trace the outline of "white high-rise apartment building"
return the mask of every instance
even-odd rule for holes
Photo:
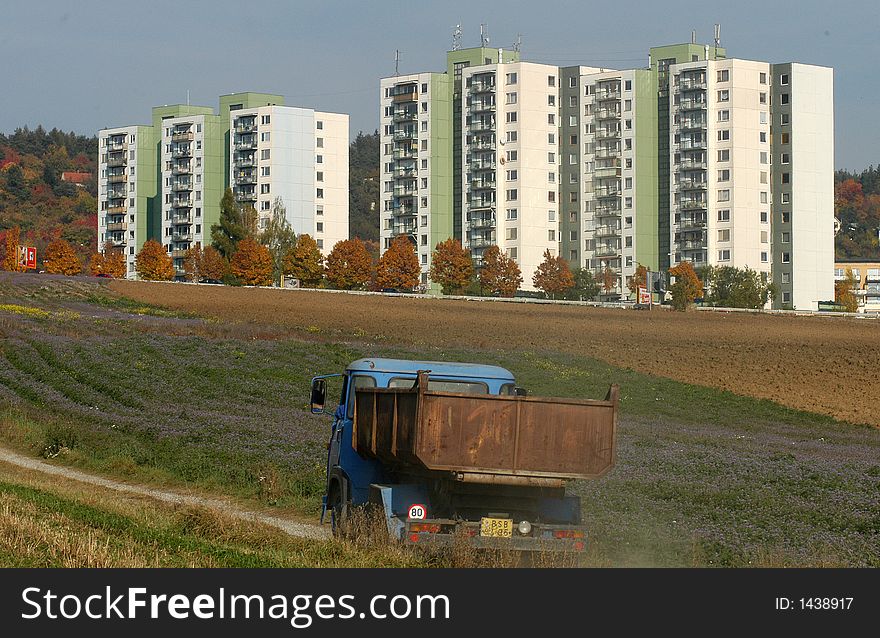
[[[464,246],[470,249],[476,265],[480,265],[483,251],[495,243],[511,258],[517,261],[523,276],[522,289],[533,290],[532,278],[547,249],[555,257],[559,249],[559,181],[560,177],[559,128],[559,68],[554,66],[522,62],[470,66],[463,71],[462,152],[465,168],[462,172]]]
[[[268,224],[277,197],[286,209],[286,217],[296,234],[307,233],[313,237],[324,254],[328,254],[337,242],[348,239],[349,200],[348,195],[348,115],[318,112],[311,109],[273,105],[230,111],[230,170],[229,181],[239,205],[255,207],[258,215],[258,229],[264,229]]]
[[[672,264],[687,260],[696,265],[747,267],[771,276],[771,192],[770,67],[769,63],[732,59],[719,59],[671,65],[672,75],[670,109],[670,192]]]
[[[816,302],[834,299],[834,284],[829,274],[834,268],[834,199],[833,72],[832,68],[796,63],[772,65],[772,122],[773,240],[774,244],[773,277],[781,291],[774,305],[799,309],[816,309]]]

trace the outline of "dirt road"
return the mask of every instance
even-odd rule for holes
[[[209,508],[219,511],[225,515],[239,520],[257,522],[277,528],[295,537],[315,539],[326,539],[330,537],[328,529],[315,524],[299,522],[259,512],[242,509],[224,500],[209,498],[125,483],[57,465],[19,454],[0,447],[0,461],[16,465],[28,469],[114,490],[121,492],[149,497],[166,503]]]

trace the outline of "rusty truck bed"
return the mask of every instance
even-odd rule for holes
[[[448,393],[428,390],[428,373],[421,372],[414,388],[366,388],[357,390],[352,446],[363,456],[377,458],[390,466],[405,470],[453,473],[458,480],[488,483],[551,485],[566,479],[596,478],[608,472],[614,465],[619,387],[612,385],[603,401],[555,398]]]

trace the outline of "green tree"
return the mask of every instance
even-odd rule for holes
[[[574,281],[574,286],[566,293],[565,298],[571,300],[576,300],[587,301],[595,299],[600,293],[602,286],[596,279],[591,269],[587,268],[577,267],[572,273]]]
[[[259,242],[267,247],[272,257],[273,265],[273,277],[275,281],[279,281],[283,270],[283,262],[285,257],[295,246],[297,238],[286,217],[286,209],[280,197],[276,197],[267,228],[259,235]]]
[[[776,297],[777,286],[770,281],[767,273],[760,273],[747,267],[743,269],[729,266],[721,266],[708,269],[702,279],[709,289],[705,299],[706,303],[710,305],[723,307],[759,309],[764,307],[768,302]]]
[[[350,210],[349,214],[350,236],[357,237],[367,241],[379,241],[378,213],[379,197],[379,155],[380,146],[378,130],[371,134],[359,133],[350,145],[349,154],[349,178]]]
[[[231,188],[227,188],[220,202],[220,215],[219,222],[211,227],[212,246],[218,250],[225,259],[229,260],[235,252],[237,246],[240,241],[246,238],[247,234],[243,221],[241,211],[236,202]]]

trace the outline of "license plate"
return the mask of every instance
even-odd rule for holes
[[[480,535],[484,537],[499,537],[508,538],[512,537],[513,523],[512,519],[489,518],[485,517],[481,519]]]

